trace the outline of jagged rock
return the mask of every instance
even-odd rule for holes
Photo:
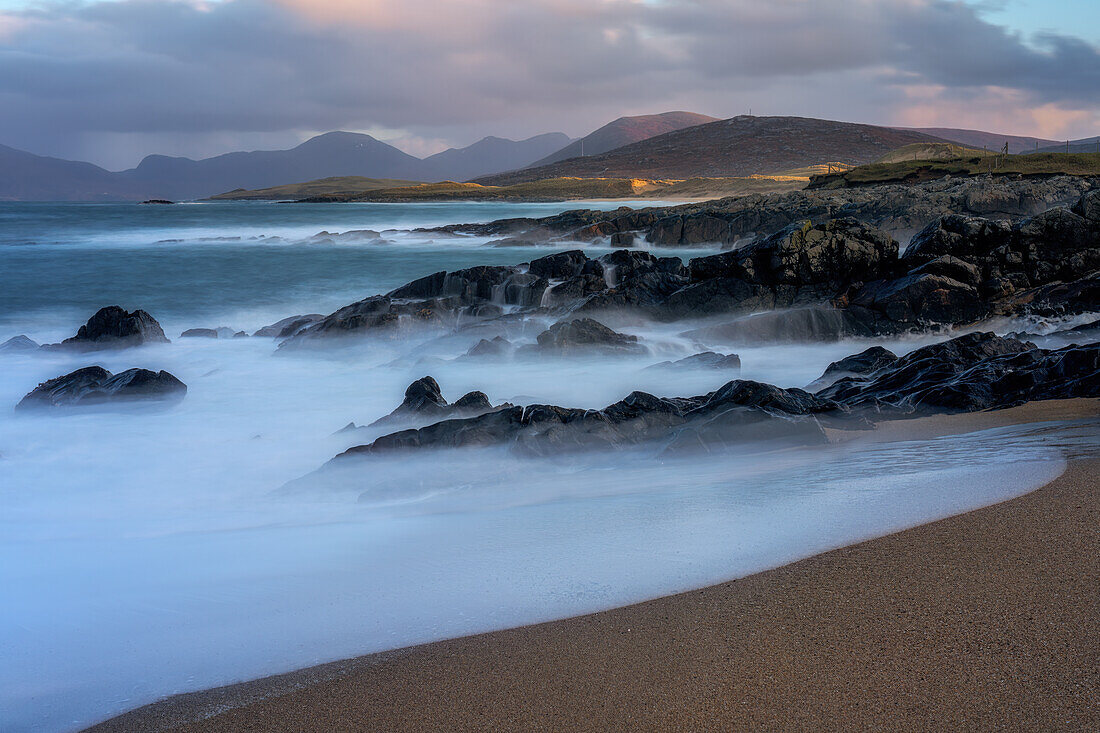
[[[811,392],[820,390],[834,383],[842,377],[864,375],[871,373],[896,362],[898,358],[894,353],[880,346],[873,346],[861,352],[831,363],[819,378],[806,387]]]
[[[482,339],[468,350],[465,355],[467,357],[477,357],[500,356],[506,355],[512,351],[512,344],[506,339],[499,335],[491,339]]]
[[[696,354],[673,361],[666,361],[655,364],[646,369],[692,368],[699,369],[730,370],[741,370],[741,360],[737,354],[722,354],[708,351]]]
[[[645,348],[639,345],[637,337],[616,332],[601,323],[590,318],[578,318],[559,322],[537,336],[537,351],[556,354],[593,352],[626,354],[645,353]]]
[[[86,324],[81,326],[75,336],[65,340],[58,346],[67,348],[88,350],[95,349],[121,348],[149,343],[169,343],[157,321],[149,314],[141,309],[129,312],[118,306],[108,306],[97,311]]]
[[[26,352],[38,350],[40,345],[25,335],[21,334],[10,338],[2,344],[0,344],[0,352]]]
[[[99,366],[89,366],[42,383],[24,397],[15,407],[19,410],[91,405],[96,404],[145,400],[165,400],[182,399],[187,389],[186,385],[167,371],[154,372],[150,370],[135,368],[127,370],[115,375]]]
[[[581,250],[571,250],[541,257],[530,262],[528,272],[547,279],[566,279],[581,274],[585,267],[590,261]]]
[[[324,319],[324,314],[308,314],[306,315],[297,315],[282,319],[275,323],[264,327],[251,334],[255,337],[286,338],[293,335],[303,328]]]
[[[507,445],[518,452],[530,455],[553,455],[563,451],[609,449],[658,441],[675,450],[711,450],[749,436],[755,441],[781,437],[802,442],[822,442],[826,439],[819,420],[834,413],[837,419],[845,419],[841,406],[799,390],[784,390],[770,385],[736,380],[714,392],[692,398],[663,398],[637,391],[600,411],[544,405],[509,406],[471,418],[445,420],[422,428],[405,430],[380,437],[371,444],[351,448],[338,458],[359,455],[374,455],[412,449]]]
[[[388,424],[433,421],[456,417],[467,417],[480,414],[494,409],[484,392],[476,391],[468,393],[451,405],[443,397],[437,381],[432,376],[426,376],[413,382],[406,390],[402,403],[392,413],[371,423],[371,427]]]
[[[835,400],[849,406],[907,412],[970,411],[1011,406],[1034,400],[1100,396],[1100,344],[1052,351],[1039,349],[1032,343],[997,336],[992,333],[971,333],[945,342],[921,348],[865,376],[843,378],[815,394],[820,397]]]

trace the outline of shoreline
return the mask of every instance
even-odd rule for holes
[[[740,579],[593,614],[362,656],[214,689],[170,697],[92,726],[89,731],[184,730],[379,730],[440,728],[561,729],[776,727],[943,727],[1083,729],[1100,723],[1100,710],[1090,710],[1085,702],[1100,691],[1100,557],[1100,458],[1074,457],[1061,477],[1019,498],[830,551]],[[920,439],[1017,424],[1098,417],[1100,400],[1076,399],[1034,403],[994,412],[941,415],[880,423],[874,431],[834,436],[838,441]],[[1036,620],[1068,614],[1074,622],[1048,629]],[[1056,555],[1062,573],[1044,572],[1043,553]],[[982,599],[958,607],[961,598]]]

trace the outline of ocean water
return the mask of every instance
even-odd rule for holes
[[[1014,428],[945,439],[774,451],[755,446],[687,461],[640,450],[539,460],[493,451],[422,453],[379,460],[333,475],[312,473],[337,453],[379,432],[337,433],[347,423],[367,424],[394,409],[409,381],[431,373],[450,400],[478,388],[493,400],[601,407],[638,388],[664,395],[699,394],[721,386],[731,375],[700,370],[670,375],[644,367],[698,350],[680,324],[627,324],[651,351],[644,357],[474,363],[456,359],[481,335],[415,336],[403,341],[364,341],[352,348],[280,352],[270,339],[178,339],[184,328],[225,326],[250,331],[294,313],[324,312],[439,269],[524,262],[550,249],[487,246],[485,238],[435,237],[410,230],[427,225],[554,213],[566,205],[464,204],[312,205],[223,203],[173,206],[0,204],[0,342],[21,332],[42,343],[65,338],[103,304],[146,309],[160,321],[173,343],[96,354],[0,353],[0,731],[69,731],[158,698],[372,651],[595,611],[733,578],[824,550],[1019,495],[1059,475],[1067,445],[1097,440],[1095,426]],[[93,362],[115,371],[134,366],[169,370],[190,386],[186,399],[171,408],[81,411],[57,415],[17,414],[10,408],[38,382]],[[786,386],[806,385],[833,360],[867,347],[867,343],[768,346],[705,344],[742,355],[743,376]],[[314,236],[369,228],[384,231],[382,242]],[[916,339],[881,343],[902,353],[929,341]]]

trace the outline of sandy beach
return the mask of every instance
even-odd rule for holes
[[[94,726],[93,731],[610,730],[1097,730],[1100,722],[1100,457],[1073,455],[1063,476],[1021,498],[833,551],[735,581],[602,613],[371,655],[214,690],[174,697]],[[1035,403],[1003,411],[895,421],[855,439],[877,440],[952,434],[1015,423],[1097,417],[1098,399]]]

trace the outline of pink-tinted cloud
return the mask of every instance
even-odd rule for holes
[[[467,143],[487,133],[518,137],[554,130],[580,135],[614,117],[679,108],[726,116],[746,112],[805,115],[898,124],[1006,126],[1005,132],[1074,136],[1094,135],[1100,101],[1100,51],[1076,38],[1047,34],[1025,39],[984,21],[965,4],[938,0],[671,0],[230,0],[203,3],[186,0],[124,0],[78,3],[47,1],[33,10],[7,14],[0,28],[0,141],[50,153],[94,156],[98,142],[134,135],[136,149],[169,138],[173,148],[212,154],[214,146],[251,147],[252,135],[268,139],[315,130],[386,128],[410,144]]]

